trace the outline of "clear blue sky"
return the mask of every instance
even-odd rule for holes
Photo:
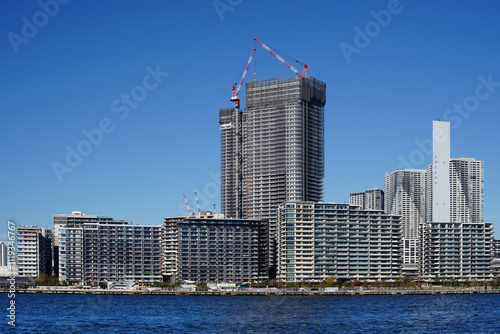
[[[252,40],[256,36],[272,47],[310,64],[310,75],[327,82],[327,103],[325,109],[325,201],[345,202],[352,191],[384,186],[384,174],[400,168],[403,157],[415,168],[425,168],[431,159],[425,146],[422,150],[415,141],[431,140],[432,119],[452,119],[452,156],[477,158],[485,161],[485,219],[496,224],[496,238],[500,237],[500,165],[498,124],[500,119],[500,27],[500,2],[402,0],[398,6],[392,1],[280,1],[220,0],[216,9],[213,1],[73,1],[63,4],[46,6],[51,15],[45,14],[37,1],[7,1],[0,2],[0,63],[2,67],[0,110],[0,220],[6,227],[0,229],[0,239],[6,239],[7,219],[15,219],[19,224],[52,227],[52,215],[76,210],[146,224],[160,224],[165,216],[186,214],[182,193],[186,194],[192,208],[196,207],[194,192],[198,192],[203,210],[219,209],[220,132],[218,121],[218,108],[232,107],[230,86],[239,79],[252,48],[257,47],[255,62],[247,79],[252,80],[254,68],[258,79],[291,76],[291,72]],[[67,147],[87,154],[79,161],[74,157],[66,163]],[[93,133],[95,145],[86,146],[83,131]],[[453,111],[453,105],[465,104],[469,110]],[[54,171],[54,162],[62,170],[61,181]],[[92,130],[100,127],[104,130],[102,138]],[[479,77],[493,82],[484,87]],[[376,23],[372,10],[377,14],[381,23]],[[358,27],[367,37],[357,36]]]

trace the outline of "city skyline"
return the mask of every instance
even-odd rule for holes
[[[275,4],[243,2],[220,15],[210,2],[194,9],[187,4],[131,4],[119,7],[117,3],[84,5],[71,2],[59,5],[58,12],[37,28],[37,33],[15,48],[6,36],[11,32],[22,36],[23,17],[32,22],[34,15],[43,9],[37,4],[3,3],[0,27],[4,37],[1,56],[6,68],[2,86],[4,93],[0,118],[3,162],[1,171],[0,220],[14,219],[22,226],[51,227],[52,214],[77,210],[99,215],[107,215],[141,224],[162,224],[163,217],[187,213],[182,196],[186,194],[192,209],[196,204],[193,191],[198,191],[202,210],[220,209],[220,154],[217,109],[232,106],[230,87],[239,77],[256,36],[276,49],[308,63],[311,75],[327,83],[328,102],[325,107],[325,162],[324,199],[348,203],[349,193],[369,188],[384,188],[384,175],[399,168],[425,168],[432,160],[429,144],[432,137],[431,121],[440,118],[451,122],[452,157],[468,157],[484,161],[485,189],[484,221],[495,223],[495,235],[499,239],[500,209],[496,204],[500,199],[499,157],[494,153],[500,138],[495,128],[500,104],[498,60],[500,48],[491,41],[497,40],[500,23],[496,22],[497,4],[433,4],[431,12],[426,2],[401,2],[387,23],[361,47],[362,37],[355,37],[384,10],[388,10],[388,0],[353,4],[310,4],[304,13],[297,1],[284,8]],[[257,79],[292,76],[291,72],[262,49],[257,49]],[[308,33],[299,25],[290,27],[285,34],[279,28],[293,16],[312,21],[316,30],[331,32],[328,39]],[[89,153],[69,166],[66,162],[68,148]],[[62,183],[54,170],[54,161],[63,164],[73,171],[62,173]],[[346,58],[345,45],[357,46],[357,51]],[[137,97],[132,101],[122,101],[122,94]],[[0,229],[0,240],[6,240],[7,230]],[[193,25],[180,33],[176,26]],[[271,25],[251,25],[256,19]],[[253,64],[246,81],[253,80]],[[239,29],[238,37],[231,36],[234,28]],[[82,141],[92,142],[92,147],[85,147]]]

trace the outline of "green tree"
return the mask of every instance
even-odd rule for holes
[[[41,286],[45,286],[48,285],[49,279],[48,275],[44,274],[40,274],[35,280],[36,284]]]
[[[491,281],[490,285],[493,287],[500,287],[500,277],[496,277],[495,279]]]
[[[48,285],[51,286],[60,286],[61,284],[61,283],[58,278],[54,275],[51,275],[49,279],[48,280]]]
[[[258,284],[258,286],[263,287],[269,286],[270,285],[269,280],[270,279],[265,279],[261,281]]]
[[[404,287],[415,287],[416,285],[415,281],[410,277],[408,276],[401,276],[397,278],[399,279],[399,285],[397,286]]]
[[[298,288],[300,283],[298,282],[286,282],[285,284],[285,288],[290,289]]]
[[[354,279],[350,281],[350,285],[353,287],[358,287],[362,285],[360,281],[358,279]]]
[[[153,287],[155,287],[166,288],[170,286],[169,282],[153,282]]]
[[[336,282],[336,281],[335,277],[329,276],[325,281],[325,287],[334,287]]]
[[[339,287],[342,287],[344,283],[345,280],[340,278],[337,278],[335,281],[335,285]]]

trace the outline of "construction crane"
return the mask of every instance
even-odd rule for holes
[[[187,199],[185,194],[183,194],[183,196],[185,200],[186,205],[188,210],[189,216],[193,215],[190,209]]]
[[[243,74],[239,83],[234,85],[231,87],[233,95],[230,99],[230,101],[234,101],[235,103],[235,108],[238,109],[240,108],[240,99],[239,94],[240,90],[245,78],[254,55],[256,49],[255,47],[252,51],[245,68]]]
[[[296,68],[291,65],[280,56],[273,51],[272,49],[257,38],[253,39],[258,42],[262,47],[268,51],[274,56],[281,62],[285,65],[301,78],[307,78],[308,76],[308,70],[309,66],[296,60],[296,62],[301,64],[303,65],[303,69],[302,73],[297,70]]]
[[[197,205],[198,213],[201,217],[201,213],[198,197],[197,192],[193,193],[195,194]]]
[[[306,64],[298,60],[295,60],[295,62],[296,62],[303,66],[303,69],[301,73],[302,77],[307,78],[308,78],[308,68],[309,68],[308,64]]]

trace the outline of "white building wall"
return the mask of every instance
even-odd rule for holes
[[[8,264],[8,249],[9,247],[7,242],[0,242],[0,266],[5,266],[5,268]]]
[[[433,149],[432,176],[428,176],[432,178],[432,222],[450,222],[450,175],[449,171],[450,157],[450,122],[433,121]]]
[[[365,192],[363,191],[364,192],[359,192],[351,193],[350,195],[350,199],[349,204],[352,205],[361,207],[363,210],[365,206]]]

